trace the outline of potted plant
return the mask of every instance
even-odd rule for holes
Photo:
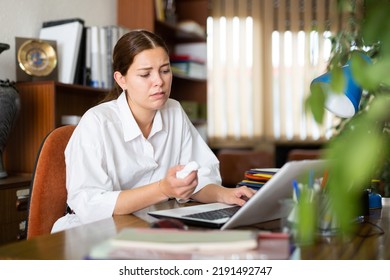
[[[342,233],[349,233],[353,228],[353,220],[359,215],[363,190],[368,188],[372,179],[381,179],[387,190],[386,194],[389,195],[390,175],[390,33],[390,22],[388,18],[390,11],[390,1],[373,0],[355,1],[340,0],[337,8],[353,10],[362,9],[362,18],[351,18],[352,27],[350,31],[343,30],[332,38],[332,49],[331,58],[328,65],[328,71],[332,73],[332,77],[328,91],[341,92],[344,86],[345,80],[342,69],[346,63],[350,63],[353,78],[360,87],[364,90],[358,111],[351,119],[341,119],[339,125],[335,127],[335,134],[326,146],[324,158],[329,159],[331,172],[327,184],[328,195],[331,200],[334,214]],[[322,123],[324,114],[324,106],[328,93],[326,89],[318,87],[313,89],[307,100],[307,105],[318,123]],[[370,62],[364,59],[361,54],[370,56]],[[356,2],[362,3],[362,7],[355,5]]]

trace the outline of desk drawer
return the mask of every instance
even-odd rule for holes
[[[26,221],[22,221],[20,222],[15,222],[7,224],[1,224],[0,227],[0,245],[21,240],[26,239]]]
[[[1,224],[6,224],[14,222],[18,222],[27,219],[28,210],[29,188],[27,187],[16,188],[4,189],[0,191],[0,218]]]

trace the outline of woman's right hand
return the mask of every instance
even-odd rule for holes
[[[192,171],[189,175],[182,179],[176,178],[176,173],[184,168],[184,165],[176,165],[178,166],[171,167],[168,171],[165,178],[161,179],[159,183],[159,187],[162,193],[168,198],[185,199],[189,199],[192,195],[198,183],[197,171]]]

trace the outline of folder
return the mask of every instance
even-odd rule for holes
[[[40,39],[53,40],[57,42],[58,68],[58,80],[63,83],[73,84],[75,80],[75,75],[77,66],[77,62],[79,57],[80,47],[84,25],[83,19],[70,19],[68,20],[64,20],[48,22],[43,23],[43,26],[40,31],[39,37]]]

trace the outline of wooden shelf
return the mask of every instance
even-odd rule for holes
[[[186,80],[190,81],[199,82],[207,82],[207,79],[206,79],[191,77],[190,76],[177,73],[174,73],[174,78]]]
[[[170,42],[171,41],[175,41],[175,43],[184,43],[205,42],[206,40],[206,35],[202,36],[199,35],[195,33],[183,31],[176,26],[172,24],[156,20],[155,23],[155,32],[158,34],[162,34],[162,35],[166,41]]]
[[[67,115],[71,115],[82,116],[88,109],[97,104],[106,94],[106,90],[77,85],[65,84],[52,81],[41,81],[37,82],[22,82],[15,84],[20,94],[21,108],[20,113],[10,134],[5,151],[4,159],[7,172],[22,173],[31,173],[33,172],[38,150],[45,136],[55,128],[62,125],[61,120],[62,116]]]
[[[172,54],[176,44],[195,43],[206,43],[206,33],[203,37],[198,34],[181,30],[175,25],[170,23],[157,20],[155,16],[154,0],[134,0],[130,1],[124,0],[117,0],[118,25],[126,27],[130,29],[142,28],[150,30],[154,32],[163,38]],[[174,76],[171,93],[171,97],[179,101],[193,101],[207,106],[207,79],[198,79],[183,75],[174,74]],[[175,0],[176,8],[177,22],[191,20],[197,23],[205,29],[208,13],[208,0]],[[206,119],[201,121],[193,121],[194,125],[202,125],[206,123]]]

